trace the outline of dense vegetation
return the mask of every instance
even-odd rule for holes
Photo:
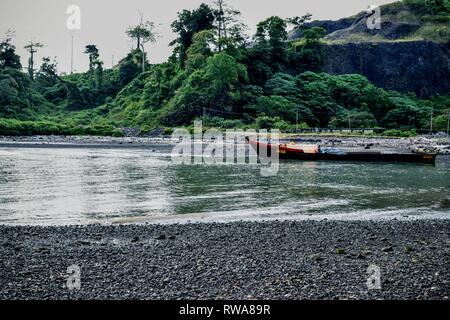
[[[335,22],[335,26],[341,26],[335,30],[332,27],[324,40],[327,43],[370,42],[382,42],[415,41],[432,41],[442,43],[447,43],[450,38],[450,6],[448,0],[404,0],[389,4],[380,6],[381,20],[381,28],[378,30],[372,30],[365,28],[366,22],[364,18],[367,12],[362,12],[352,17],[342,19]],[[321,21],[314,21],[312,25],[321,26]],[[293,34],[301,33],[300,29]]]
[[[12,34],[8,34],[0,41],[0,135],[35,134],[81,134],[120,135],[125,127],[138,128],[144,132],[161,127],[190,126],[195,118],[202,118],[206,126],[226,128],[276,128],[287,131],[308,127],[359,127],[409,130],[430,128],[430,120],[433,113],[433,129],[446,130],[450,104],[450,95],[420,101],[414,94],[403,94],[378,88],[361,75],[330,75],[321,72],[323,56],[321,39],[326,34],[322,28],[308,28],[303,25],[312,18],[309,14],[285,20],[275,16],[258,23],[256,33],[250,41],[238,12],[220,0],[211,5],[202,4],[198,9],[181,11],[171,27],[179,35],[172,43],[173,53],[166,63],[154,65],[148,63],[143,43],[155,41],[154,25],[149,21],[127,29],[127,34],[138,42],[136,47],[112,69],[104,70],[99,51],[95,45],[87,45],[85,53],[89,58],[89,70],[85,73],[58,76],[56,60],[45,57],[39,69],[34,71],[32,60],[26,73],[22,71],[20,60],[16,53]],[[406,0],[407,4],[441,19],[450,14],[450,6],[448,0]],[[305,29],[301,41],[287,42],[289,25]],[[30,44],[30,52],[39,48],[38,44]],[[391,129],[393,135],[402,133]]]

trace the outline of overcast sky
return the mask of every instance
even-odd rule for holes
[[[40,61],[43,56],[57,57],[59,72],[70,72],[70,54],[71,34],[74,33],[74,69],[80,71],[86,70],[88,65],[88,57],[82,53],[86,44],[96,44],[100,51],[101,56],[107,68],[111,67],[113,56],[115,63],[129,51],[131,44],[124,32],[128,26],[139,23],[139,10],[143,11],[146,19],[162,25],[158,27],[161,37],[157,43],[147,46],[151,63],[166,61],[172,49],[167,45],[176,37],[170,29],[170,23],[176,19],[177,13],[183,9],[192,9],[197,7],[203,2],[210,4],[210,0],[91,0],[0,0],[0,33],[2,37],[6,30],[10,29],[16,32],[14,43],[25,67],[27,59],[23,46],[30,40],[42,42],[46,46],[38,51],[36,61]],[[337,19],[355,14],[365,9],[370,5],[377,5],[395,1],[393,0],[228,0],[229,4],[241,11],[243,20],[250,28],[250,33],[254,32],[256,23],[274,14],[283,17],[299,16],[308,12],[313,14],[313,19]],[[66,22],[69,16],[66,12],[69,5],[78,5],[81,10],[81,30],[70,31],[66,26]]]

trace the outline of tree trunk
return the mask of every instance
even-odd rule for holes
[[[29,53],[31,54],[28,62],[28,71],[30,79],[33,80],[34,78],[34,61],[33,52]]]
[[[141,47],[142,61],[141,60],[142,64],[142,73],[146,72],[145,71],[145,53],[144,46],[142,43]]]
[[[223,1],[219,0],[218,5],[219,3],[219,25],[218,36],[218,40],[219,45],[218,47],[220,53],[222,51],[222,47],[223,25],[223,17],[224,15],[222,2]]]

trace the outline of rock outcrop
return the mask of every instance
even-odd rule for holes
[[[327,34],[330,34],[336,31],[348,28],[354,23],[355,19],[354,17],[350,18],[344,18],[336,21],[330,20],[315,21],[311,22],[305,24],[305,27],[320,27],[325,29]],[[303,33],[301,29],[295,29],[289,32],[288,39],[290,40],[294,40],[302,37]]]
[[[332,74],[350,74],[354,73],[363,75],[376,85],[385,89],[403,92],[414,92],[420,97],[427,97],[450,92],[450,29],[449,24],[423,15],[420,10],[402,2],[398,2],[381,6],[381,27],[378,29],[368,28],[368,19],[373,17],[375,11],[368,12],[362,11],[354,16],[334,21],[315,21],[305,24],[306,27],[322,27],[327,31],[324,40],[325,58],[323,71]],[[300,28],[289,33],[289,38],[292,42],[303,36]]]
[[[323,71],[332,74],[360,74],[366,76],[371,82],[380,87],[401,92],[414,92],[420,97],[428,97],[432,95],[450,92],[450,44],[441,44],[428,41],[412,41],[410,42],[354,43],[325,45],[325,58]]]

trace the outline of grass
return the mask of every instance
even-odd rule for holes
[[[324,42],[328,44],[363,43],[364,42],[398,42],[421,41],[427,40],[442,43],[450,42],[450,14],[445,12],[437,14],[431,14],[420,10],[413,5],[397,2],[381,6],[381,17],[382,23],[387,21],[396,23],[413,24],[419,24],[420,28],[406,36],[394,40],[385,38],[380,34],[372,34],[361,32],[356,32],[349,30],[347,34],[342,35],[342,38],[334,40],[325,37]]]
[[[67,123],[62,123],[50,121],[23,121],[12,119],[0,119],[0,135],[7,136],[20,136],[43,135],[86,135],[109,136],[121,136],[123,135],[120,130],[110,125],[106,124],[79,125]]]
[[[449,42],[450,40],[450,22],[446,23],[448,24],[443,23],[437,24],[429,23],[425,23],[417,32],[416,30],[415,36],[424,39],[431,40],[437,42]]]

